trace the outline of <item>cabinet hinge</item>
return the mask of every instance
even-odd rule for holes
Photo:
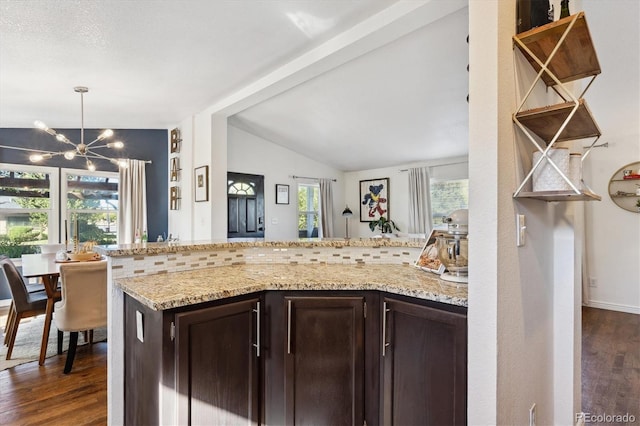
[[[367,303],[365,300],[363,308],[364,317],[366,320],[367,314]],[[365,426],[366,426],[366,422],[365,421]]]
[[[170,327],[170,340],[173,341],[174,341],[175,337],[175,325],[173,321],[172,320]]]

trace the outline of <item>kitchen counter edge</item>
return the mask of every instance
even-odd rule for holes
[[[363,238],[359,239],[304,239],[288,241],[228,241],[224,240],[216,241],[170,242],[151,242],[136,244],[131,244],[95,246],[94,251],[105,256],[118,257],[199,251],[206,251],[218,249],[263,247],[272,248],[318,248],[322,247],[329,248],[356,247],[397,247],[420,248],[424,246],[425,240],[418,238]]]

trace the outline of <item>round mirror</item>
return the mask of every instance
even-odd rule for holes
[[[622,209],[632,212],[640,213],[640,162],[633,162],[622,167],[614,173],[609,182],[608,193],[613,202]]]

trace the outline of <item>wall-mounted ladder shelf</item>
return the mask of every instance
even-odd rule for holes
[[[601,131],[595,121],[585,101],[582,97],[601,70],[591,38],[584,13],[576,14],[513,36],[514,44],[522,53],[537,74],[513,115],[513,121],[535,148],[542,154],[513,195],[514,198],[533,198],[548,201],[601,200],[600,196],[596,195],[581,179],[581,185],[576,185],[550,158],[550,150],[559,142],[588,138],[595,138],[581,157],[581,162],[587,157],[601,135]],[[558,172],[571,189],[559,191],[524,191],[525,186],[532,178],[535,170],[546,161]],[[559,104],[527,110],[523,110],[525,103],[541,79],[547,87],[552,88],[564,102]],[[590,78],[584,90],[577,97],[565,84],[584,78]]]

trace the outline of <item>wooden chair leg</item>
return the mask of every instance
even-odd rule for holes
[[[14,319],[14,324],[10,332],[8,347],[6,358],[6,360],[9,360],[12,354],[12,352],[14,345],[19,325],[21,319],[21,315],[17,313],[15,320]]]
[[[94,330],[92,329],[90,330],[89,331],[89,344],[93,344]]]
[[[78,336],[79,332],[70,332],[69,347],[66,359],[64,370],[64,374],[68,374],[71,371],[73,362],[74,361],[77,345]]]
[[[16,315],[16,312],[14,308],[13,302],[12,300],[8,316],[7,317],[7,322],[5,326],[5,331],[4,342],[5,346],[8,345],[9,340],[10,330],[12,330]]]
[[[86,344],[88,341],[88,331],[86,330],[84,331],[83,332],[83,339]]]
[[[59,330],[57,332],[57,353],[58,355],[62,354],[63,343],[63,339],[64,335],[63,331]]]

